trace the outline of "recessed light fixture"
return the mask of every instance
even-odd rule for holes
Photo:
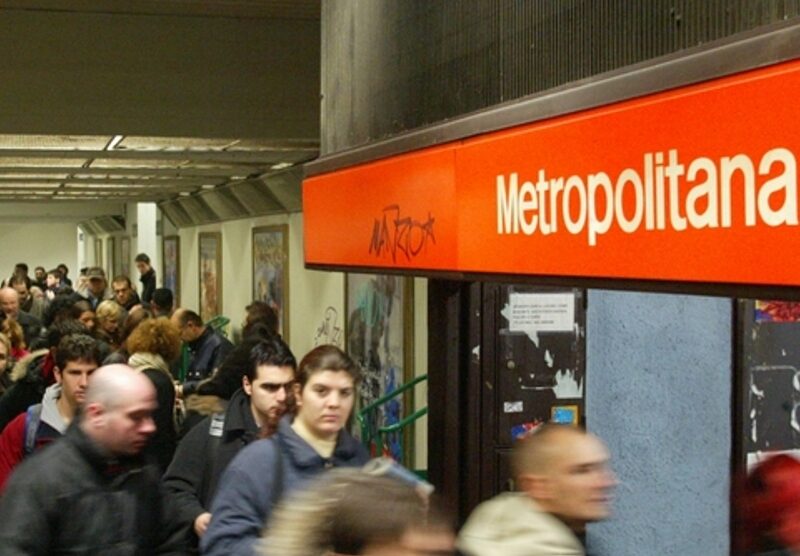
[[[185,191],[183,191],[178,194],[181,196],[187,197],[191,195],[191,192]]]
[[[205,185],[201,185],[201,189],[208,190],[210,189],[214,189],[216,186],[212,184],[203,184]]]
[[[287,168],[293,166],[294,164],[290,162],[280,162],[275,164],[270,167],[271,170],[279,170]]]
[[[115,135],[107,145],[105,150],[114,150],[119,144],[123,139],[125,137],[122,135]]]

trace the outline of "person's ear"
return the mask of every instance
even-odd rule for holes
[[[301,397],[302,388],[299,382],[295,382],[293,386],[293,395],[296,407],[302,406]]]
[[[252,396],[252,385],[246,375],[242,375],[242,388],[245,393],[249,396]]]
[[[553,497],[552,486],[546,475],[530,473],[519,475],[516,482],[518,490],[526,494],[536,500],[547,500]]]
[[[59,367],[55,366],[53,369],[56,381],[56,383],[61,384],[63,378],[62,373]]]

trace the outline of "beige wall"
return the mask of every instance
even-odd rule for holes
[[[31,276],[35,266],[43,266],[49,270],[64,262],[70,269],[69,277],[74,280],[78,273],[78,231],[77,224],[72,222],[30,221],[23,223],[0,223],[0,280],[10,276],[16,263],[23,262],[29,264]]]

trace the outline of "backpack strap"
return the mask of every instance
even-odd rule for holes
[[[24,445],[23,449],[24,457],[28,456],[34,452],[36,445],[36,438],[41,420],[42,404],[36,404],[29,407],[26,412],[24,434]]]

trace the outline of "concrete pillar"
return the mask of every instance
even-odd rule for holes
[[[146,253],[150,258],[152,267],[156,269],[157,277],[157,285],[161,287],[162,281],[159,271],[161,267],[160,254],[157,233],[157,216],[158,210],[155,203],[137,203],[137,253]]]

